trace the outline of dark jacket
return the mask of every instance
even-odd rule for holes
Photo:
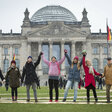
[[[9,67],[7,73],[5,77],[6,81],[9,80],[9,84],[11,88],[19,87],[20,85],[20,81],[21,77],[19,69],[16,67],[15,68]]]
[[[0,69],[0,77],[2,80],[3,81],[4,80],[4,76],[2,75],[2,71]]]
[[[82,59],[81,62],[73,65],[73,68],[71,68],[72,62],[70,58],[67,53],[65,55],[67,59],[70,66],[69,71],[68,80],[74,80],[78,82],[80,82],[80,68],[82,64]]]
[[[22,80],[21,78],[22,84],[25,76],[25,84],[28,85],[33,83],[34,82],[38,83],[38,80],[37,75],[35,71],[36,68],[40,62],[41,58],[41,55],[39,55],[38,59],[35,63],[31,62],[30,63],[26,62],[25,66],[23,67]]]

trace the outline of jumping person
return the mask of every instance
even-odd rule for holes
[[[110,57],[108,58],[107,59],[107,64],[104,68],[104,72],[103,77],[105,77],[106,89],[106,90],[107,103],[110,103],[110,89],[112,85],[112,62]]]
[[[32,86],[33,89],[35,102],[38,102],[37,97],[37,90],[36,92],[37,84],[38,80],[37,75],[35,71],[36,67],[39,65],[41,58],[42,53],[40,53],[38,57],[38,60],[34,63],[32,62],[32,58],[30,55],[27,59],[27,61],[24,67],[23,66],[22,80],[22,84],[24,80],[24,76],[25,78],[25,82],[27,93],[27,102],[31,101],[30,100],[30,87]]]
[[[49,92],[50,98],[49,102],[52,102],[53,98],[53,92],[52,94],[53,88],[54,86],[55,90],[56,96],[55,98],[55,102],[58,102],[58,95],[59,97],[58,88],[59,80],[60,70],[60,66],[63,62],[65,59],[65,55],[61,60],[57,61],[55,56],[54,55],[51,59],[51,62],[46,60],[44,57],[44,55],[42,55],[42,58],[45,64],[46,63],[49,67],[49,74],[48,72],[49,76],[49,80],[48,78],[49,86]]]
[[[69,89],[72,85],[73,83],[74,89],[74,97],[73,102],[76,102],[77,97],[77,93],[78,85],[80,81],[80,68],[82,64],[82,61],[78,62],[79,60],[78,56],[75,56],[72,62],[71,60],[67,53],[67,50],[65,50],[65,55],[67,59],[70,66],[69,71],[68,79],[65,89],[63,102],[65,102],[67,97],[68,91]]]
[[[7,73],[5,77],[7,83],[7,80],[9,80],[9,84],[11,88],[12,100],[13,101],[17,101],[18,94],[17,89],[19,86],[20,88],[20,81],[21,77],[20,73],[19,68],[16,67],[16,63],[13,59],[11,62],[11,65],[8,69]],[[15,93],[15,97],[14,99],[14,95]]]
[[[90,100],[90,89],[94,90],[93,91],[93,93],[95,100],[96,103],[98,100],[96,92],[96,87],[95,82],[94,75],[102,76],[102,74],[96,72],[94,68],[93,68],[90,60],[86,60],[85,62],[86,53],[87,54],[85,50],[82,52],[83,56],[83,66],[85,73],[85,87],[87,90],[87,101],[89,104]]]

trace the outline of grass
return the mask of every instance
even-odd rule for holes
[[[8,103],[6,104],[0,103],[0,112],[97,112],[95,111],[100,112],[111,112],[112,110],[112,105],[110,104],[106,105],[102,104],[104,105],[97,104],[99,105],[93,104],[87,104],[89,105],[85,104],[31,104],[31,103],[26,104],[10,103],[12,104]],[[37,94],[38,98],[41,97],[41,98],[44,97],[48,97],[49,99],[49,91],[48,87],[40,87],[42,88],[37,90]],[[9,87],[9,91],[6,92],[5,87],[0,87],[0,96],[6,98],[11,98],[11,90]],[[18,98],[22,97],[22,98],[26,99],[26,88],[24,87],[20,87],[18,90],[18,96],[19,94]],[[100,96],[104,96],[103,98],[99,98],[99,100],[100,100],[104,99],[103,100],[107,99],[105,97],[106,92],[105,94],[105,89],[103,90],[97,90],[97,95]],[[78,90],[78,96],[84,96],[86,97],[86,89],[80,89],[82,90]],[[74,92],[74,91],[70,89],[68,95],[69,97],[71,96],[72,98],[68,98],[67,100],[73,100],[73,96]],[[60,97],[63,97],[64,95],[64,91],[63,89],[59,89]],[[86,101],[86,98],[78,98],[77,100]],[[33,97],[33,91],[31,88],[30,93],[31,91],[31,97]],[[92,90],[90,94],[92,97],[93,95]],[[95,98],[91,98],[92,100]],[[55,95],[56,94],[52,95],[55,96]],[[45,98],[41,99],[44,100],[44,99]],[[33,99],[32,101],[34,102]],[[112,96],[112,93],[111,94]]]
[[[70,104],[60,104],[62,105],[58,104],[0,104],[0,111],[3,112],[97,112],[95,111],[100,112],[111,112],[112,110],[112,105],[82,105],[74,104],[76,105]]]

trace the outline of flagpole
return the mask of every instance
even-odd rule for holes
[[[108,55],[109,51],[109,47],[108,36],[108,19],[106,19],[107,32],[107,59],[108,57],[109,53]]]

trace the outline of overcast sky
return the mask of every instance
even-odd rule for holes
[[[100,27],[102,30],[102,32],[106,32],[106,18],[108,18],[108,23],[111,29],[112,27],[112,0],[0,0],[0,29],[2,29],[2,32],[6,33],[11,31],[9,30],[12,29],[13,29],[13,32],[16,33],[21,31],[21,27],[23,20],[24,16],[24,12],[26,8],[28,8],[30,13],[30,17],[39,9],[47,5],[60,5],[70,10],[76,17],[79,22],[82,18],[82,12],[84,8],[84,6],[87,10],[88,14],[88,18],[92,27],[91,28],[92,32],[99,32]]]

